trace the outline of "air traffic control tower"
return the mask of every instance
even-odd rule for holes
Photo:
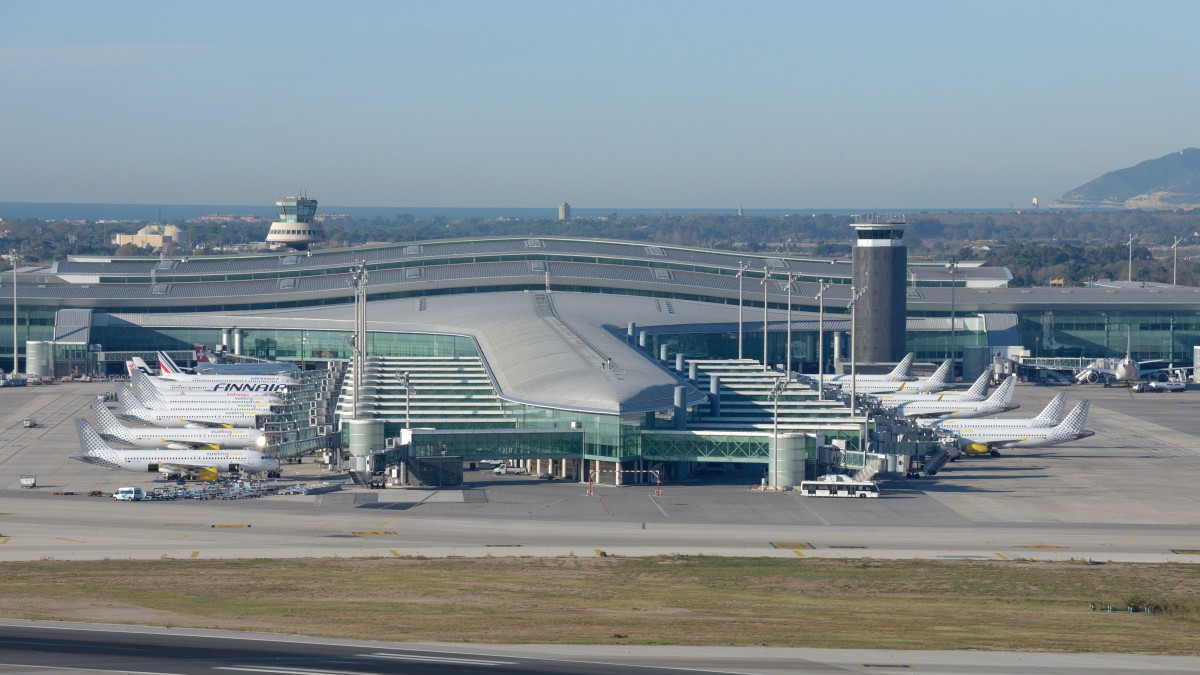
[[[266,239],[267,243],[276,246],[282,245],[301,250],[307,249],[310,244],[317,243],[325,240],[325,233],[322,226],[315,222],[315,214],[318,204],[317,200],[304,197],[283,197],[276,201],[280,220],[272,223]]]
[[[855,217],[851,226],[855,229],[856,240],[853,250],[853,282],[856,289],[866,289],[856,306],[857,326],[853,336],[856,361],[861,362],[897,362],[906,352],[906,290],[907,250],[903,240],[905,221],[903,216],[871,214]]]

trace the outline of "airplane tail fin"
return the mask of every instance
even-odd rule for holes
[[[121,424],[116,417],[101,401],[97,400],[92,403],[91,408],[95,416],[96,422],[96,429],[99,433],[114,437],[126,442],[132,443],[134,439],[125,426]]]
[[[158,351],[157,354],[160,370],[164,373],[176,374],[180,374],[183,372],[165,351]]]
[[[1064,432],[1068,434],[1077,435],[1083,432],[1087,417],[1091,401],[1083,400],[1078,403],[1064,419],[1057,425],[1056,430]]]
[[[1042,412],[1033,419],[1033,426],[1056,426],[1061,420],[1065,404],[1065,393],[1060,392],[1049,402]]]
[[[981,401],[986,395],[991,374],[990,370],[986,369],[983,372],[972,385],[964,394],[963,399],[974,398]]]
[[[924,390],[934,392],[943,390],[949,383],[950,369],[952,366],[952,361],[947,358],[938,368],[925,382]]]
[[[987,402],[998,403],[1006,405],[1011,404],[1015,390],[1015,376],[1009,376],[993,393],[989,398]]]
[[[133,364],[138,370],[147,375],[153,376],[154,372],[144,360],[140,357],[135,356],[132,359]]]
[[[902,380],[908,378],[910,374],[911,367],[915,359],[915,352],[908,352],[905,356],[896,366],[893,370],[888,373],[886,380],[891,381]]]
[[[201,344],[197,344],[193,346],[194,354],[194,358],[197,364],[204,363],[210,363],[206,346]]]
[[[76,418],[77,433],[80,445],[80,453],[71,455],[72,459],[100,465],[112,468],[120,468],[120,460],[115,450],[106,444],[97,432],[85,418]]]
[[[130,387],[127,385],[118,389],[118,398],[119,408],[122,413],[140,417],[139,413],[144,413],[147,409],[140,399],[139,400]]]

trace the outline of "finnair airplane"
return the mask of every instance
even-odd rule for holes
[[[972,402],[955,400],[933,401],[912,401],[901,403],[894,408],[895,412],[906,417],[970,418],[987,416],[1019,408],[1019,405],[1012,403],[1016,380],[1015,376],[1010,376],[985,400]]]
[[[233,375],[194,375],[183,373],[175,375],[170,374],[158,375],[139,357],[135,357],[126,363],[131,379],[135,376],[135,370],[140,372],[158,387],[189,391],[197,391],[213,393],[286,393],[288,388],[296,385],[295,381],[285,377]]]
[[[893,370],[886,374],[856,374],[855,378],[860,386],[865,382],[890,382],[911,381],[919,379],[910,373],[915,357],[915,353],[910,352],[899,362]],[[840,375],[825,375],[825,382],[835,386],[842,384],[847,387],[851,377],[848,373]],[[811,378],[811,374],[806,377]]]
[[[947,358],[929,378],[913,381],[858,381],[852,385],[857,394],[876,394],[897,392],[914,393],[935,393],[940,392],[950,385],[949,377],[952,361]],[[848,393],[852,387],[851,379],[846,379],[837,383],[843,394]]]
[[[279,461],[256,450],[185,450],[155,449],[117,450],[108,445],[86,419],[77,418],[76,423],[80,446],[80,453],[71,455],[73,459],[113,469],[142,472],[157,472],[166,477],[195,476],[202,480],[215,480],[220,473],[276,473],[279,469]]]
[[[103,437],[116,440],[141,448],[163,448],[171,450],[249,448],[264,448],[267,443],[266,433],[257,429],[233,428],[200,428],[126,427],[100,400],[92,402],[91,408],[95,416],[95,428]]]
[[[256,428],[261,417],[269,416],[270,412],[251,409],[196,409],[185,406],[173,408],[157,409],[149,409],[127,389],[121,389],[118,393],[119,410],[125,417],[159,426],[171,428]]]
[[[870,395],[882,409],[891,409],[903,403],[914,401],[938,401],[949,400],[966,402],[985,400],[991,375],[990,370],[985,370],[968,390],[960,392],[944,392],[931,394],[909,393],[890,393]]]
[[[245,363],[216,363],[211,360],[209,352],[203,345],[194,345],[194,350],[196,366],[191,370],[197,374],[220,375],[228,374],[263,375],[288,375],[299,372],[299,367],[292,363],[280,361]]]
[[[287,385],[298,385],[298,380],[285,375],[219,374],[210,375],[185,373],[164,351],[158,351],[158,356],[161,378],[182,381],[202,381],[206,380],[251,383],[271,383]]]
[[[1050,446],[1092,436],[1095,432],[1084,429],[1090,402],[1085,400],[1078,403],[1062,421],[1052,426],[1035,426],[1035,421],[1040,420],[1038,424],[1044,423],[1043,414],[1031,420],[973,420],[959,422],[954,420],[938,421],[933,426],[951,435],[959,447],[969,454],[997,454],[997,448],[1034,448]],[[1023,424],[1010,424],[1017,421]]]

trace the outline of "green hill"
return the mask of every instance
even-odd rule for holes
[[[1200,208],[1200,149],[1191,148],[1140,163],[1132,167],[1110,172],[1067,193],[1051,204],[1051,208],[1070,208],[1155,209],[1183,209]]]

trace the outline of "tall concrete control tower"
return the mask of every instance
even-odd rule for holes
[[[864,216],[856,216],[852,226],[855,230],[856,240],[853,252],[853,281],[856,289],[866,289],[857,306],[857,328],[854,335],[855,358],[861,362],[896,362],[905,354],[906,320],[906,291],[907,249],[903,242],[905,222],[903,216],[872,214]]]

